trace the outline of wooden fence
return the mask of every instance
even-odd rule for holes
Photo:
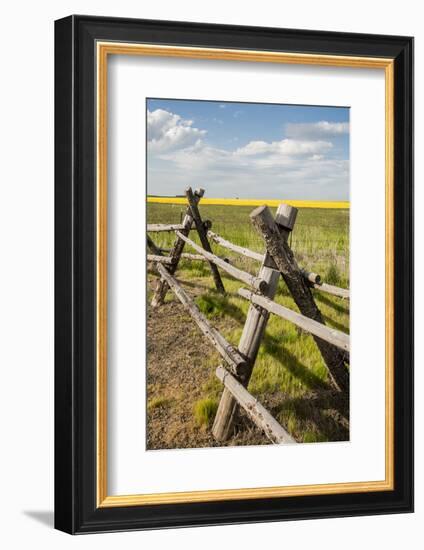
[[[270,313],[284,318],[313,336],[328,370],[333,387],[340,392],[349,392],[349,336],[343,332],[327,327],[311,292],[311,288],[343,298],[349,299],[349,290],[324,283],[318,274],[312,273],[299,266],[288,243],[288,237],[295,224],[298,209],[286,204],[279,204],[275,218],[267,206],[257,207],[250,215],[251,222],[263,238],[266,251],[263,255],[228,241],[211,230],[212,222],[202,220],[198,206],[204,194],[203,188],[193,192],[190,187],[186,190],[187,206],[185,216],[180,224],[147,224],[147,232],[152,233],[167,231],[175,233],[175,243],[169,251],[159,248],[148,234],[147,243],[150,252],[146,259],[155,265],[160,277],[152,301],[152,307],[162,305],[168,289],[172,290],[189,313],[204,335],[222,357],[223,363],[217,367],[216,375],[223,384],[224,388],[212,428],[213,435],[219,441],[225,441],[232,435],[239,408],[243,409],[249,417],[266,435],[275,444],[297,443],[293,438],[247,390],[259,348]],[[208,262],[217,292],[226,293],[219,269],[250,287],[238,289],[238,294],[250,302],[243,331],[237,348],[231,345],[210,323],[174,276],[181,258],[187,260]],[[211,242],[243,256],[257,261],[261,264],[257,274],[253,275],[236,267],[226,258],[222,258],[212,251]],[[274,301],[280,275],[282,276],[300,312],[296,312],[279,304]],[[189,236],[191,230],[197,231],[201,245],[196,244]],[[186,244],[197,254],[183,252]]]

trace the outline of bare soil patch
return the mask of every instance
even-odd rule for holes
[[[193,448],[223,446],[212,437],[210,427],[196,425],[193,412],[195,402],[203,398],[205,393],[202,388],[214,372],[220,361],[218,356],[196,326],[181,304],[174,301],[168,301],[156,310],[148,306],[147,321],[147,392],[149,405],[147,412],[147,449]],[[248,418],[242,415],[234,437],[225,442],[225,446],[269,444],[269,440],[250,422]],[[192,296],[201,293],[202,289],[189,289]],[[217,328],[221,328],[219,322],[213,322]],[[220,322],[231,323],[231,318]]]

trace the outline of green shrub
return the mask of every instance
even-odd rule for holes
[[[316,432],[310,431],[305,431],[303,437],[303,442],[305,443],[309,443],[324,442],[328,439],[321,434]]]
[[[196,423],[199,426],[207,426],[212,423],[216,413],[218,406],[216,399],[206,398],[196,402],[193,410]]]
[[[225,296],[209,293],[201,296],[196,299],[196,302],[200,310],[204,314],[209,317],[213,317],[219,315],[223,315],[229,302]]]
[[[332,263],[328,268],[326,272],[324,282],[330,284],[334,285],[338,285],[340,284],[340,280],[341,278],[339,270],[336,264]]]

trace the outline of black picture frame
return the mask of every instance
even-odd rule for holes
[[[407,512],[413,511],[413,39],[409,37],[360,34],[127,19],[73,15],[55,22],[55,522],[56,528],[72,534],[141,529],[257,522]],[[394,359],[394,490],[356,493],[139,506],[97,507],[96,490],[96,163],[95,45],[98,40],[291,52],[345,56],[380,57],[394,59],[394,202],[395,206],[394,245],[394,308],[395,316]]]

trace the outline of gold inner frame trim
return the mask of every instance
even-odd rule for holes
[[[365,492],[394,490],[394,194],[394,60],[389,58],[359,57],[228,49],[164,46],[160,45],[98,41],[96,45],[97,65],[97,259],[97,406],[97,507],[138,506],[152,504],[164,504],[281,497]],[[107,490],[107,63],[109,55],[129,55],[257,62],[357,68],[385,69],[385,134],[386,138],[385,179],[385,203],[386,225],[385,229],[386,303],[385,321],[386,325],[385,414],[385,480],[371,481],[234,489],[108,496]]]

